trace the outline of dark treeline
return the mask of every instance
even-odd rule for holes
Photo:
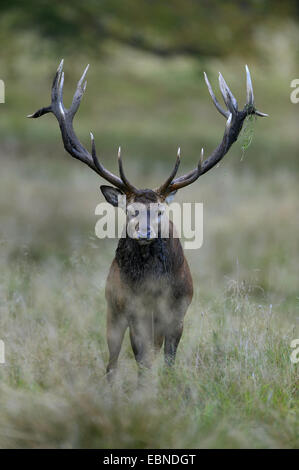
[[[124,44],[165,57],[182,54],[199,57],[212,56],[222,57],[231,54],[255,54],[254,32],[261,25],[274,27],[286,18],[299,19],[299,4],[294,0],[245,0],[241,1],[231,0],[227,1],[215,0],[173,0],[169,1],[153,0],[89,0],[85,1],[79,0],[68,1],[64,0],[38,0],[16,1],[1,0],[1,23],[12,32],[34,31],[43,38],[48,39],[55,48],[64,48],[93,51],[98,54],[107,40]]]

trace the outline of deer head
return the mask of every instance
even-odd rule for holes
[[[119,176],[112,173],[101,164],[97,156],[94,137],[91,132],[91,153],[85,149],[75,134],[73,127],[73,119],[78,109],[87,84],[85,78],[89,65],[84,71],[78,83],[70,108],[66,109],[63,103],[63,92],[64,76],[62,60],[57,70],[52,86],[51,105],[40,109],[27,117],[36,118],[48,113],[53,113],[58,120],[65,149],[70,155],[86,164],[100,176],[114,186],[101,186],[102,193],[108,202],[115,206],[119,204],[120,197],[126,196],[126,209],[128,225],[133,225],[133,237],[141,243],[152,242],[157,236],[162,222],[166,217],[166,206],[178,190],[195,182],[198,178],[216,165],[224,156],[238,137],[242,128],[245,118],[250,115],[265,116],[268,115],[260,112],[255,108],[253,90],[249,69],[246,64],[247,101],[243,109],[239,111],[237,101],[220,73],[219,74],[219,85],[226,109],[221,106],[216,98],[206,74],[204,73],[205,80],[210,94],[216,108],[226,119],[225,131],[221,142],[211,154],[204,160],[202,149],[198,165],[184,176],[176,177],[180,162],[180,148],[178,152],[174,167],[170,174],[163,184],[155,189],[138,189],[130,183],[124,172],[120,149],[118,155]],[[142,218],[136,212],[136,207],[139,203],[145,207]],[[151,209],[151,217],[148,216]]]

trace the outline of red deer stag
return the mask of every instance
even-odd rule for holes
[[[93,135],[91,134],[92,149],[91,153],[82,146],[73,129],[73,118],[79,107],[86,85],[85,77],[88,69],[88,65],[78,83],[70,108],[66,109],[62,100],[64,79],[63,60],[57,70],[52,86],[51,105],[40,109],[28,117],[37,118],[47,113],[53,113],[58,120],[65,149],[70,155],[85,164],[114,186],[100,186],[105,199],[114,206],[118,205],[120,195],[126,195],[126,206],[127,222],[135,222],[134,203],[141,203],[148,209],[153,202],[157,208],[155,220],[151,217],[145,230],[140,228],[136,217],[135,237],[126,237],[119,240],[116,255],[111,266],[106,285],[106,297],[108,306],[107,335],[109,358],[107,373],[109,378],[116,367],[125,331],[129,327],[132,348],[140,370],[150,367],[152,360],[152,352],[160,349],[164,340],[164,352],[166,365],[174,364],[177,349],[183,330],[183,320],[193,295],[192,277],[179,239],[174,236],[174,228],[169,220],[169,238],[163,238],[157,234],[156,228],[165,216],[166,205],[177,190],[191,184],[217,164],[224,156],[238,137],[245,119],[248,115],[267,116],[255,109],[252,84],[249,71],[246,65],[247,101],[242,110],[238,110],[237,102],[221,74],[219,74],[220,89],[226,108],[222,107],[217,100],[205,73],[204,75],[208,90],[217,109],[226,119],[225,131],[221,142],[208,158],[203,161],[203,152],[198,164],[193,170],[182,176],[175,178],[180,162],[179,152],[172,172],[163,184],[155,189],[138,189],[130,183],[124,173],[120,151],[118,155],[119,177],[107,170],[98,160]]]

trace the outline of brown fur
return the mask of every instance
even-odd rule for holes
[[[120,239],[114,260],[111,266],[106,285],[106,297],[108,305],[107,334],[109,352],[110,356],[107,368],[108,378],[115,369],[125,331],[129,327],[132,347],[137,363],[141,366],[150,367],[153,357],[153,352],[159,350],[164,342],[164,352],[166,364],[170,365],[174,363],[177,347],[183,331],[183,319],[193,295],[193,287],[191,274],[179,239],[173,237],[173,226],[170,221],[170,237],[166,239],[158,238],[149,245],[142,246],[135,240],[128,238]]]

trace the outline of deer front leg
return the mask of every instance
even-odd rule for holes
[[[106,370],[107,378],[110,383],[113,380],[114,374],[116,368],[119,355],[125,332],[128,325],[125,317],[118,313],[118,315],[113,314],[112,310],[108,308],[107,323],[107,339],[109,354],[109,361]]]
[[[168,330],[165,335],[164,352],[164,358],[166,366],[171,367],[173,366],[175,361],[177,348],[181,338],[183,331],[183,320],[182,320],[174,325],[173,324],[168,326]]]
[[[153,357],[153,349],[151,321],[147,318],[143,318],[142,320],[136,319],[130,322],[130,338],[133,351],[136,361],[139,367],[139,375],[140,377],[145,369],[150,369],[152,365]]]
[[[188,282],[182,295],[173,299],[166,311],[166,316],[164,316],[165,321],[164,326],[165,335],[164,350],[164,356],[165,364],[170,367],[174,365],[177,350],[183,331],[183,321],[188,308],[191,302],[193,293],[192,280],[188,266],[185,266],[184,277],[188,279]],[[180,290],[180,283],[177,286],[177,291]]]

